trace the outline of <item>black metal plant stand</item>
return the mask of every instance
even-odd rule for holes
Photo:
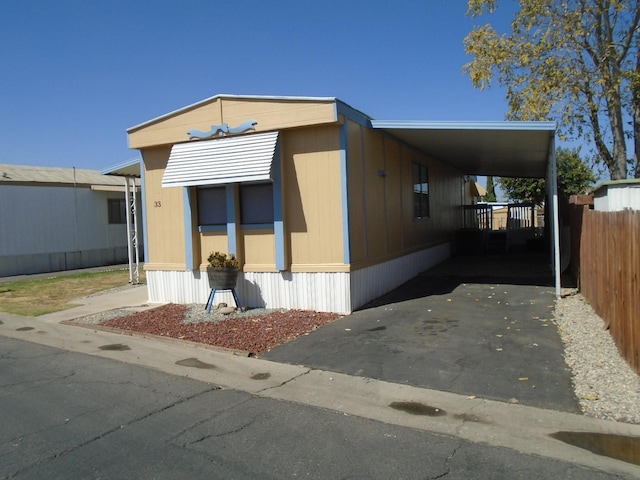
[[[230,288],[226,289],[222,288],[212,288],[207,303],[206,309],[207,313],[210,313],[212,308],[213,302],[216,292],[223,291],[231,291],[237,308],[240,308],[240,304],[238,296],[235,288]]]

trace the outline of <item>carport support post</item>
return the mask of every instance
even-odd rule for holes
[[[552,251],[554,272],[555,276],[555,290],[556,298],[560,298],[561,294],[561,276],[560,253],[559,226],[558,200],[557,181],[557,169],[555,153],[555,134],[550,143],[548,167],[547,170],[547,187],[548,199],[550,203],[551,223],[552,238],[553,244]]]
[[[125,207],[126,222],[127,242],[128,259],[129,273],[129,283],[133,285],[133,246],[131,228],[131,214],[132,214],[129,203],[130,201],[129,182],[129,178],[126,176],[124,176],[124,185]]]
[[[127,235],[128,263],[129,265],[129,284],[140,284],[139,273],[139,251],[138,242],[136,192],[135,177],[128,176],[124,176],[125,188],[126,225]],[[135,254],[135,269],[133,260]]]

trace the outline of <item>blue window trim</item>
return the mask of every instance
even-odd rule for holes
[[[141,190],[142,208],[142,219],[143,241],[144,261],[149,263],[149,243],[147,214],[146,201],[146,186],[145,171],[145,167],[142,157],[140,160]]]
[[[228,253],[237,255],[237,241],[236,218],[236,191],[235,184],[226,184],[226,211],[227,223],[226,227],[227,231]]]
[[[228,226],[224,225],[201,225],[197,228],[200,233],[205,232],[226,232]]]
[[[193,245],[193,229],[191,197],[189,187],[183,187],[184,228],[185,236],[185,260],[186,268],[192,270],[195,268]]]
[[[228,227],[225,225],[201,225],[197,228],[199,232],[226,232]],[[265,223],[261,224],[241,224],[240,227],[242,230],[263,229],[273,229],[275,228],[273,223]]]
[[[245,230],[273,230],[275,239],[276,269],[283,272],[286,268],[286,261],[285,242],[283,197],[282,173],[280,140],[277,141],[272,164],[274,223],[248,224],[238,224],[236,220],[237,200],[237,184],[229,184],[225,185],[226,199],[226,213],[227,221],[226,225],[198,225],[198,232],[227,232],[228,253],[238,254],[238,228]],[[188,188],[185,186],[185,235],[189,237],[186,248],[187,252],[187,259],[191,258],[191,264],[193,264],[193,229],[191,225],[191,204],[188,200]]]
[[[275,252],[275,265],[277,270],[282,271],[286,270],[285,240],[283,203],[282,198],[283,194],[281,157],[280,144],[280,140],[278,139],[272,163],[273,183],[273,199],[274,221],[272,227],[274,230]]]
[[[274,223],[265,223],[261,224],[241,224],[241,229],[244,230],[254,230],[267,229],[271,229],[275,230],[275,228]]]

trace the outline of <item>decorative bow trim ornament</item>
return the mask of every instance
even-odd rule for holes
[[[212,125],[210,131],[205,132],[197,130],[189,130],[187,133],[189,137],[189,140],[198,139],[208,139],[217,136],[221,137],[225,135],[238,134],[251,130],[255,130],[255,126],[258,122],[254,120],[248,120],[234,127],[229,127],[228,123],[224,123],[219,125]]]

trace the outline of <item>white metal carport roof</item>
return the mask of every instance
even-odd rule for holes
[[[532,177],[545,178],[555,135],[556,126],[554,122],[450,122],[371,120],[372,127],[386,132],[457,168],[465,174],[510,177]]]
[[[555,158],[555,140],[556,126],[554,122],[443,122],[380,120],[371,120],[372,128],[381,130],[414,146],[438,159],[459,169],[463,174],[474,175],[488,175],[506,177],[521,177],[546,178],[552,237],[552,262],[555,279],[556,297],[560,296],[560,278],[561,274],[557,188],[557,172]]]

